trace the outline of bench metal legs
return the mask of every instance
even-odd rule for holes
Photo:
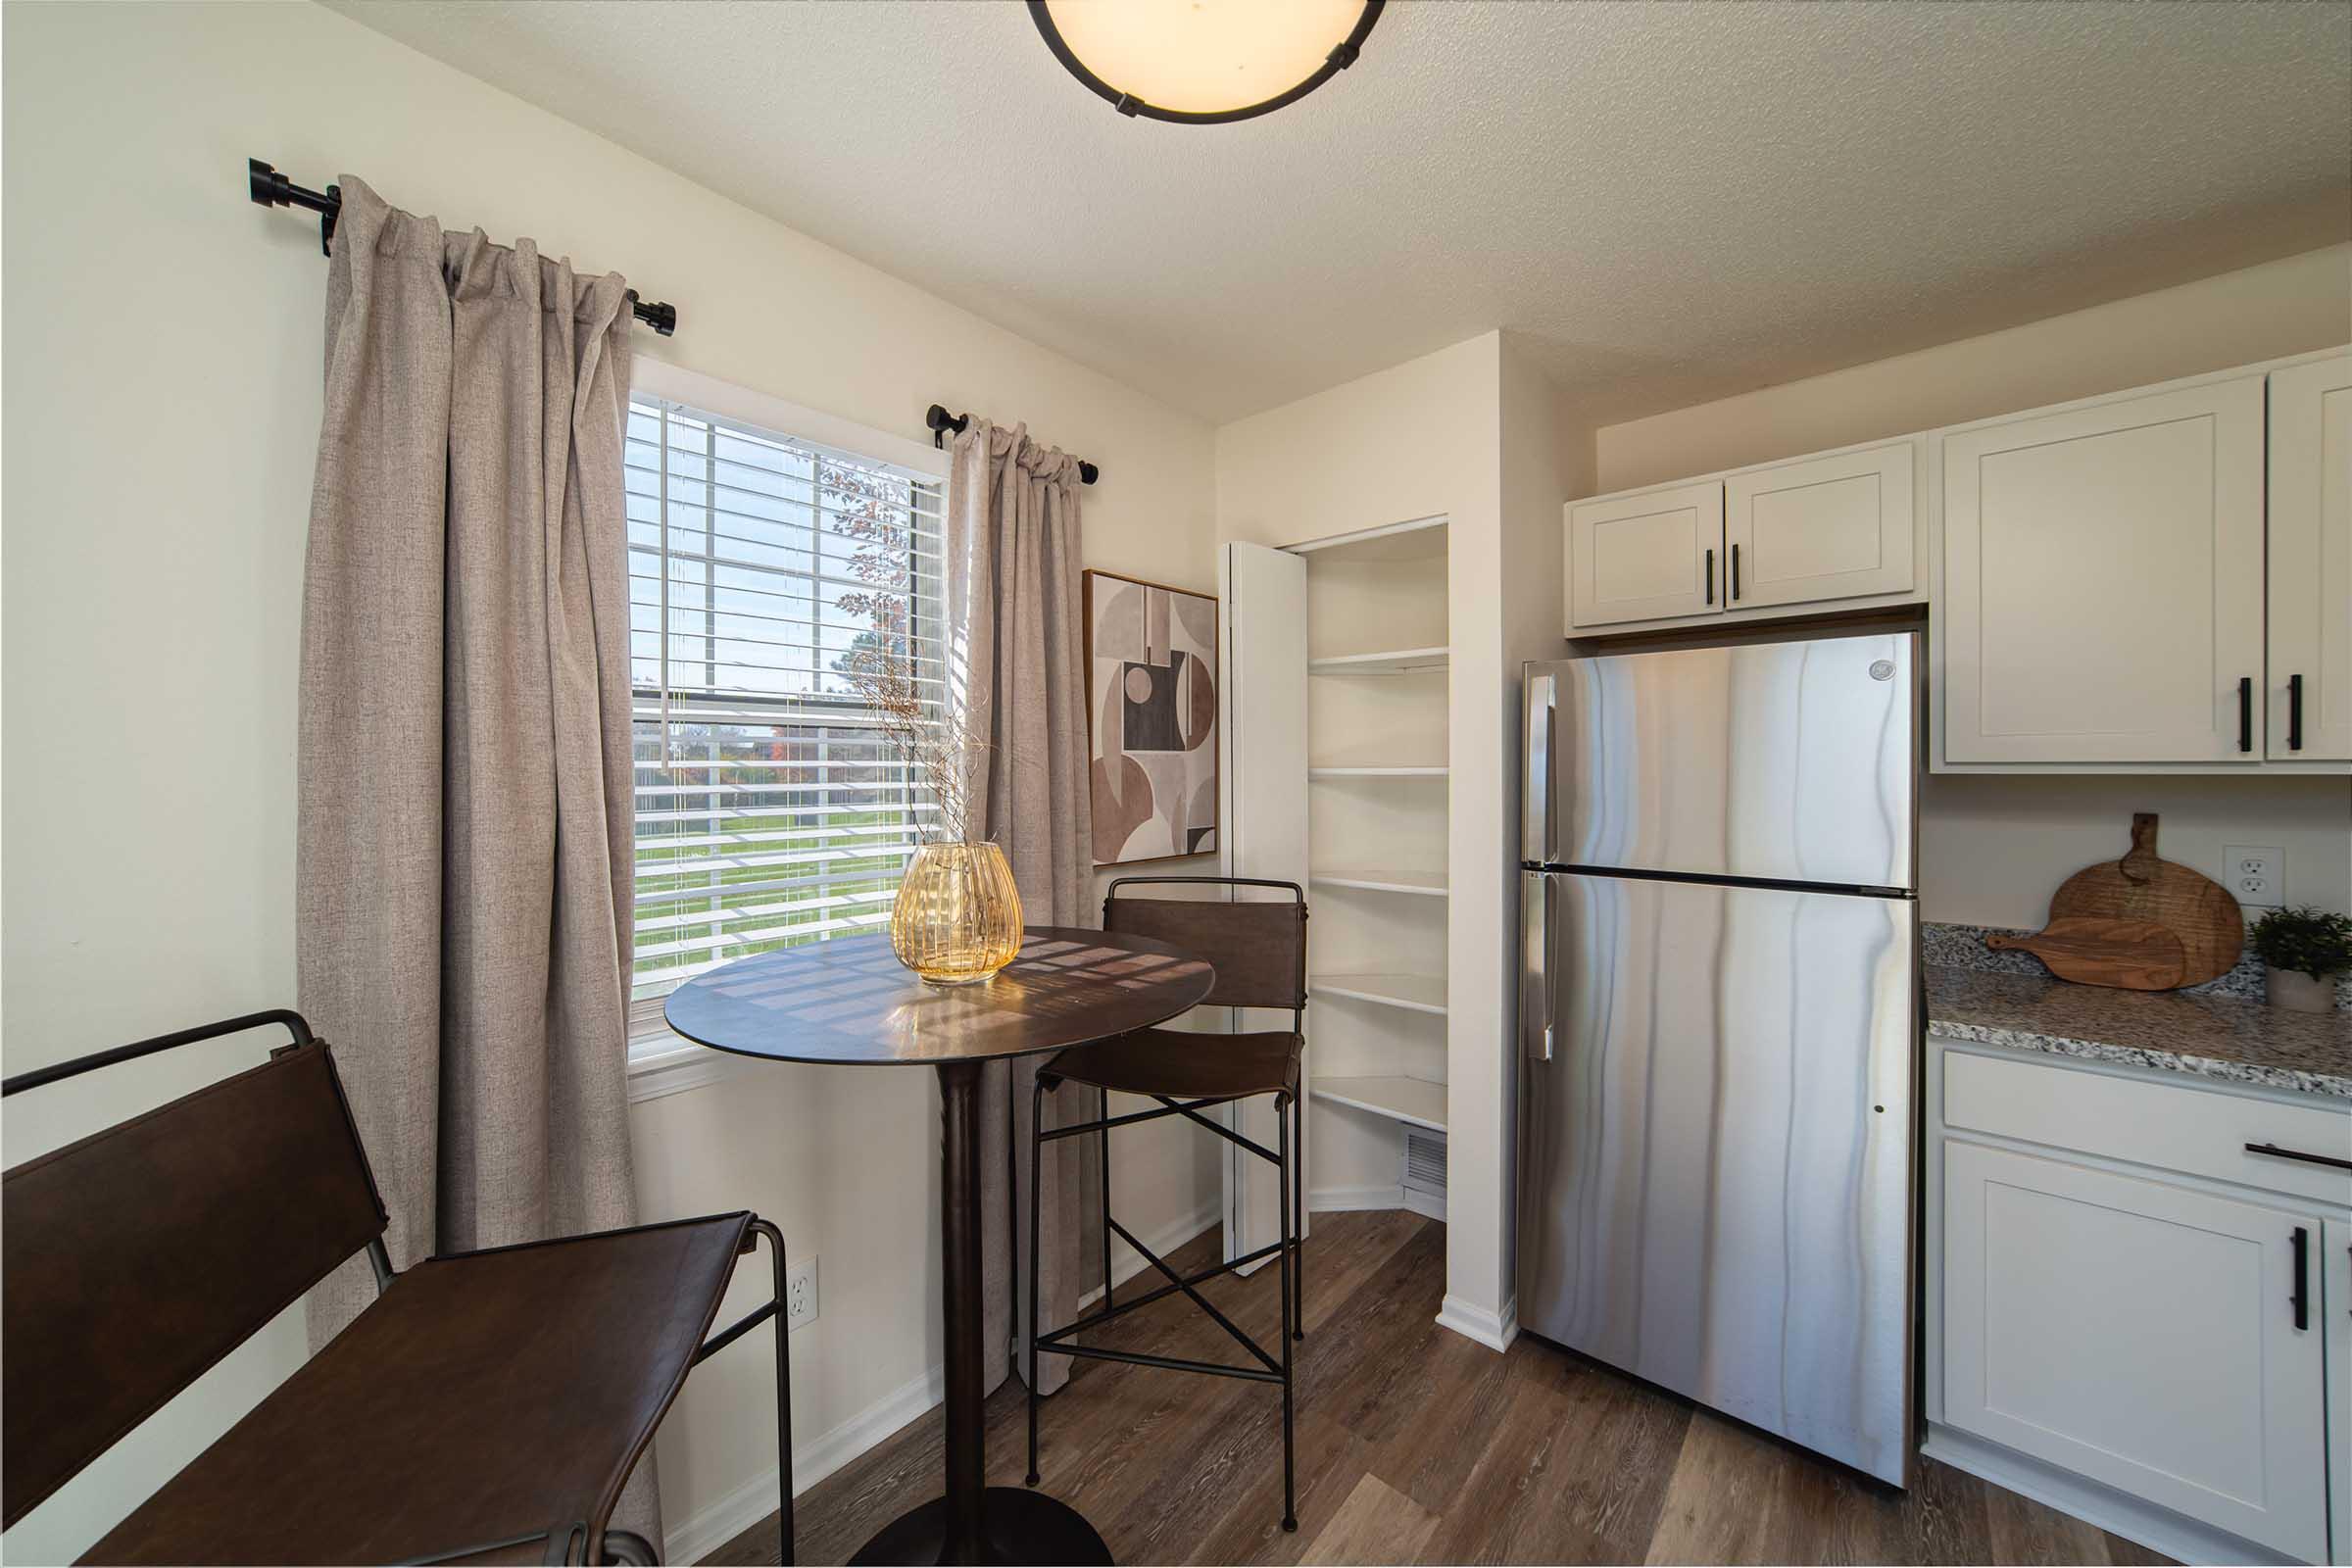
[[[1285,1497],[1283,1529],[1296,1532],[1295,1470],[1294,1345],[1304,1338],[1302,1241],[1304,1174],[1293,1142],[1300,1105],[1296,1095],[1275,1095],[1279,1147],[1272,1151],[1200,1115],[1200,1108],[1239,1102],[1195,1101],[1182,1102],[1158,1096],[1162,1109],[1111,1117],[1106,1104],[1100,1119],[1046,1130],[1042,1118],[1047,1084],[1042,1078],[1034,1090],[1030,1168],[1030,1248],[1027,1311],[1028,1486],[1039,1485],[1039,1395],[1037,1369],[1039,1351],[1281,1385]],[[1277,1166],[1280,1240],[1189,1276],[1181,1275],[1111,1215],[1109,1204],[1109,1128],[1180,1113]],[[1099,1309],[1059,1328],[1041,1332],[1039,1321],[1040,1262],[1037,1243],[1042,1215],[1042,1152],[1045,1142],[1089,1133],[1099,1133],[1102,1146],[1102,1300]],[[1074,1337],[1178,1292],[1188,1297],[1252,1355],[1258,1366],[1239,1366],[1071,1344]],[[1199,1292],[1198,1285],[1271,1255],[1279,1255],[1282,1315],[1279,1360]],[[1113,1300],[1109,1242],[1113,1231],[1168,1281],[1122,1303]]]
[[[785,1245],[780,1229],[770,1221],[754,1216],[749,1225],[749,1233],[766,1239],[771,1258],[772,1298],[704,1343],[694,1357],[696,1366],[765,1321],[772,1319],[776,1357],[775,1390],[779,1467],[779,1562],[790,1565],[795,1557],[794,1490],[792,1476],[792,1446]],[[608,1555],[613,1554],[612,1539],[627,1532],[606,1532]],[[616,1555],[615,1561],[633,1562],[639,1559]],[[628,1537],[642,1545],[642,1538]]]

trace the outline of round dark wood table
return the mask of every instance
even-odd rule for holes
[[[682,1037],[715,1049],[777,1060],[845,1065],[932,1065],[942,1089],[943,1302],[945,1349],[945,1493],[886,1526],[851,1559],[858,1563],[1109,1563],[1110,1555],[1099,1533],[1078,1511],[1036,1491],[985,1486],[978,1088],[984,1062],[1101,1040],[1170,1019],[1200,1002],[1214,981],[1210,965],[1147,937],[1031,925],[1018,957],[988,982],[953,988],[927,986],[897,962],[885,935],[827,941],[760,955],[712,970],[680,987],[664,1004],[666,1022]]]

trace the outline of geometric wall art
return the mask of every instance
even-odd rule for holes
[[[1114,864],[1213,851],[1217,821],[1217,602],[1215,598],[1092,569],[1084,573],[1095,863]]]

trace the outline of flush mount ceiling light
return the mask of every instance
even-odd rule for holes
[[[1183,123],[1215,123],[1257,117],[1298,100],[1352,64],[1386,0],[1028,0],[1031,17],[1054,55],[1083,84],[1125,114]]]

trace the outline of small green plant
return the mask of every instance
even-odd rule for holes
[[[2274,909],[2257,922],[2252,932],[2254,945],[2266,964],[2275,969],[2299,971],[2321,979],[2352,969],[2352,918],[2307,906]]]

